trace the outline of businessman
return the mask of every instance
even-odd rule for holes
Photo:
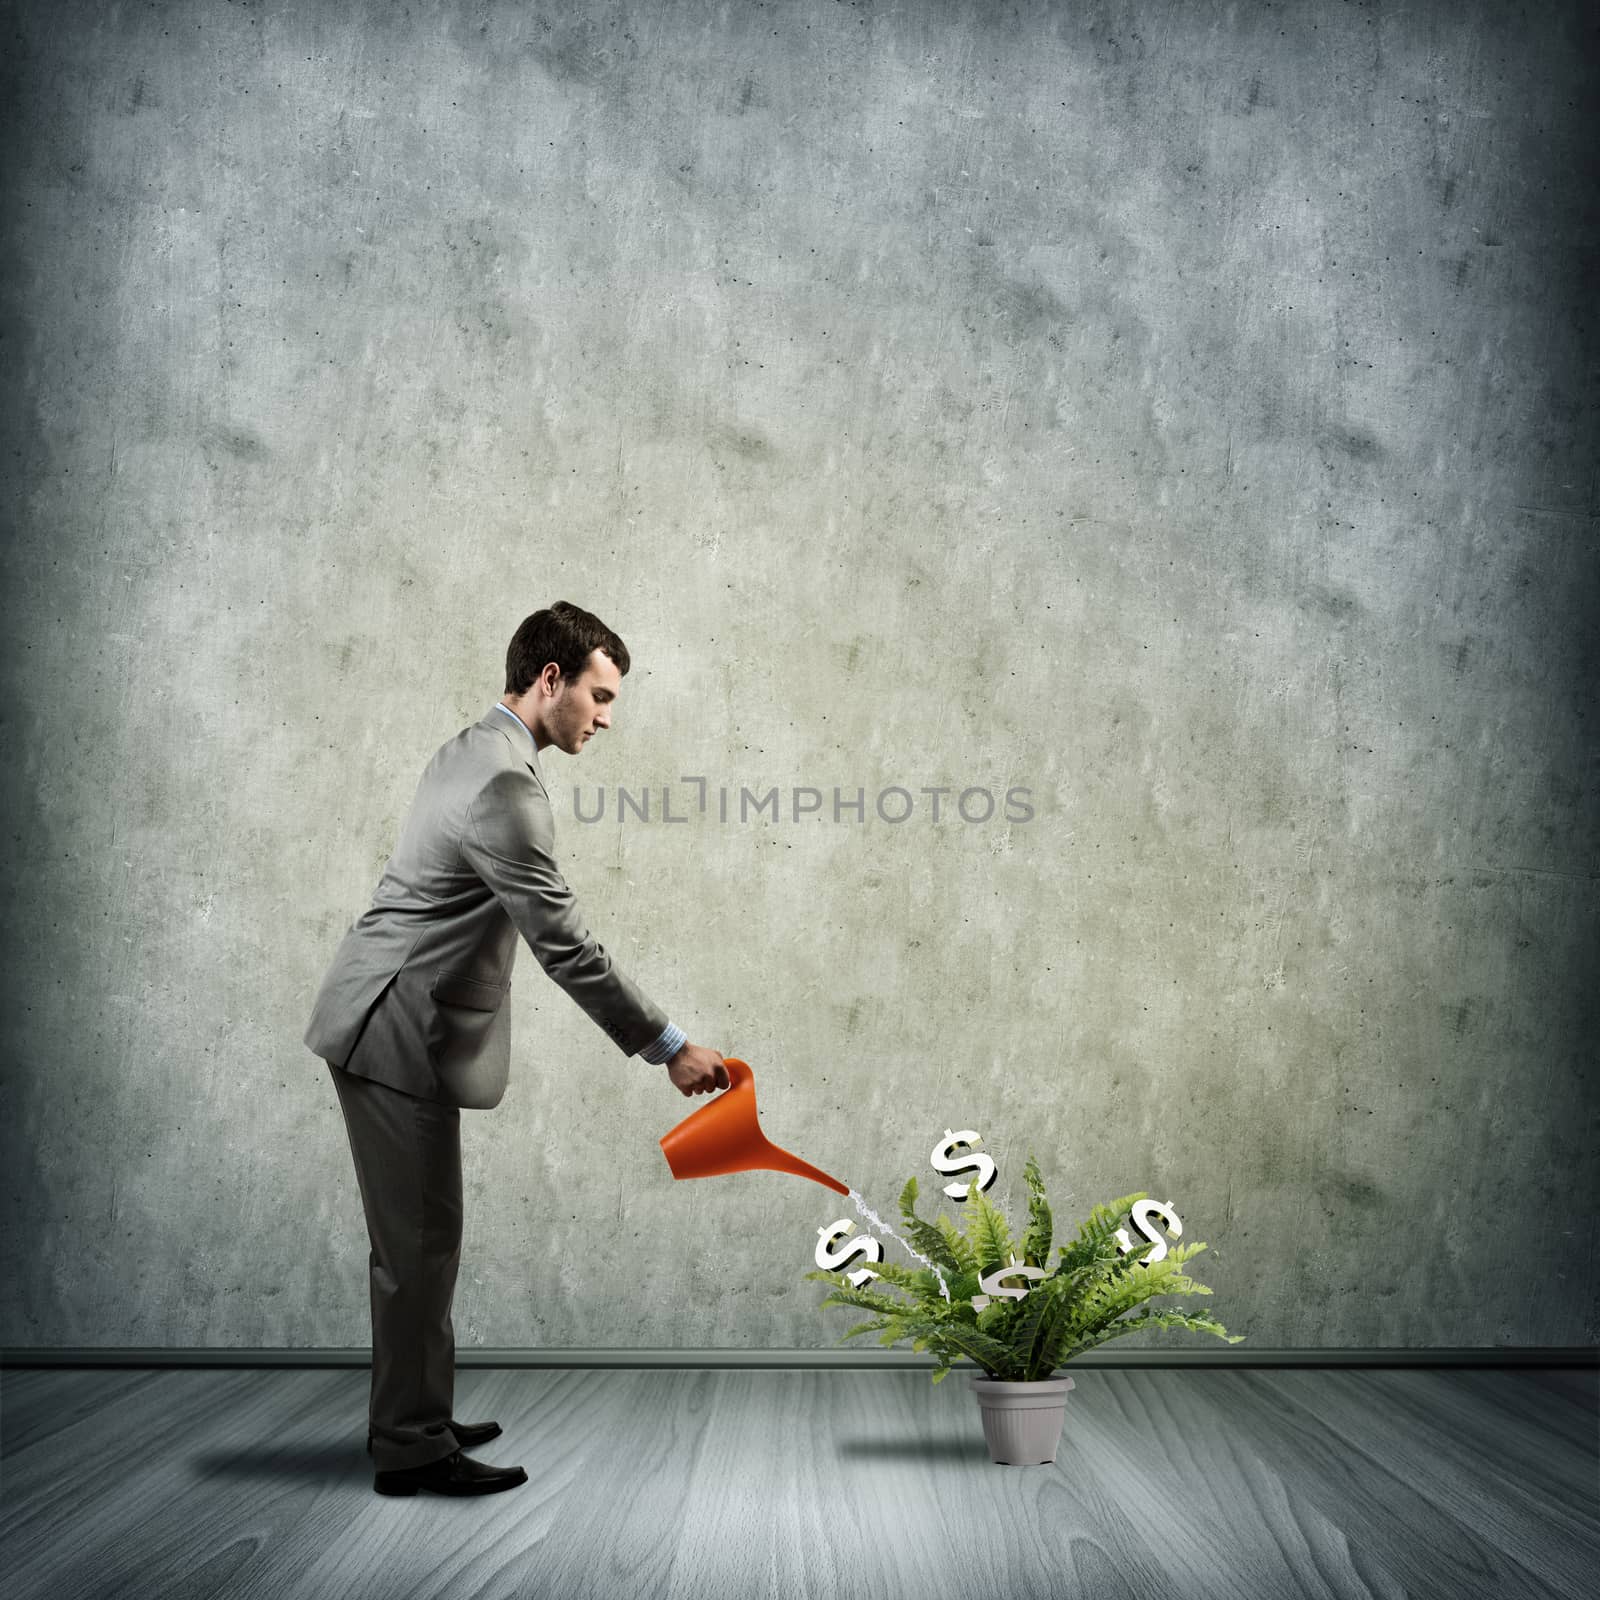
[[[554,857],[554,819],[537,753],[552,745],[572,756],[609,723],[630,655],[620,638],[589,612],[561,601],[524,619],[508,646],[504,698],[433,754],[368,909],[346,932],[318,993],[304,1041],[330,1068],[346,1124],[368,1230],[373,1354],[368,1437],[378,1494],[476,1495],[506,1490],[528,1481],[522,1467],[493,1467],[464,1453],[501,1433],[498,1423],[453,1420],[454,1340],[451,1309],[463,1235],[459,1109],[490,1109],[502,1099],[510,1068],[510,978],[520,934],[547,974],[603,1029],[620,1051],[665,1067],[668,1080],[686,1097],[729,1087],[722,1055],[695,1044],[625,975],[591,934]]]

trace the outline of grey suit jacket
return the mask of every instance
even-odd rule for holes
[[[333,1065],[420,1097],[467,1108],[490,1109],[503,1097],[509,1074],[510,1021],[509,987],[519,933],[544,970],[629,1055],[652,1043],[667,1026],[668,1016],[625,976],[590,933],[554,858],[554,819],[530,731],[495,707],[441,747],[428,764],[368,910],[347,930],[321,986],[304,1039],[308,1047]]]

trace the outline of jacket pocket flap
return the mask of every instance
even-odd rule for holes
[[[430,995],[440,1002],[490,1012],[499,1010],[507,989],[462,975],[439,971],[430,988]]]

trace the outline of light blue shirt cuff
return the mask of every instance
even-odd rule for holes
[[[660,1036],[650,1045],[640,1051],[641,1057],[655,1064],[666,1064],[688,1040],[683,1030],[669,1022]]]

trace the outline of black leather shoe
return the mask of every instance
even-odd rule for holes
[[[457,1422],[452,1419],[450,1426],[461,1448],[473,1448],[501,1435],[502,1430],[497,1421],[491,1421],[479,1424],[466,1424]],[[369,1431],[366,1447],[368,1455],[373,1454],[373,1436]]]
[[[373,1489],[381,1495],[410,1496],[421,1490],[452,1496],[482,1495],[508,1490],[527,1482],[527,1475],[522,1467],[493,1467],[474,1460],[458,1449],[450,1455],[419,1467],[376,1472]]]

